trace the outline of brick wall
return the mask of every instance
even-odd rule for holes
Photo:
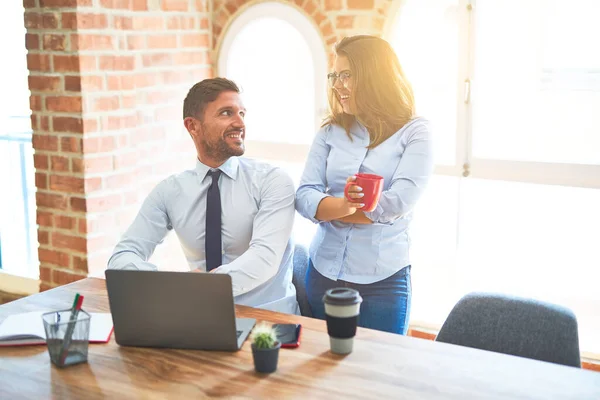
[[[209,57],[210,24],[206,0],[24,0],[26,39],[35,157],[41,290],[76,280],[103,270],[109,254],[119,236],[131,221],[145,195],[162,177],[194,165],[195,151],[188,135],[182,129],[181,106],[186,92],[192,84],[213,74]]]

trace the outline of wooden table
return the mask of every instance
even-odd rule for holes
[[[353,353],[344,357],[330,354],[325,322],[319,320],[238,306],[236,310],[239,317],[250,317],[275,323],[303,323],[302,343],[299,349],[281,349],[278,371],[268,376],[254,373],[250,346],[247,340],[240,352],[212,352],[119,347],[113,339],[107,344],[89,345],[89,363],[61,369],[52,366],[45,346],[0,348],[0,399],[29,398],[161,398],[224,397],[247,398],[315,398],[472,399],[600,399],[600,373],[574,368],[365,329],[358,330]],[[84,280],[0,306],[0,321],[12,314],[26,311],[60,309],[71,304],[75,291],[85,295],[86,311],[109,312],[104,280],[89,278]]]

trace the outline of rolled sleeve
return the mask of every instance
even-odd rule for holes
[[[371,212],[365,212],[365,216],[378,224],[391,225],[398,219],[411,212],[427,185],[433,171],[433,155],[431,133],[428,124],[418,123],[412,133],[407,136],[407,143],[398,165],[394,173],[391,185],[382,194],[376,209]]]

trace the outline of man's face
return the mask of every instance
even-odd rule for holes
[[[207,164],[213,163],[219,165],[226,161],[230,157],[243,155],[245,150],[244,142],[245,136],[245,128],[244,119],[246,110],[238,93],[231,91],[221,92],[215,101],[207,104],[201,120],[197,120],[191,125],[192,129],[186,124],[190,133],[194,139],[201,157],[201,161]]]

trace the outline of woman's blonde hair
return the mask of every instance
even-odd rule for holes
[[[381,38],[365,35],[359,35],[344,38],[335,45],[335,52],[337,56],[343,56],[348,59],[351,71],[352,93],[350,100],[356,115],[350,115],[344,113],[336,92],[333,87],[329,89],[329,114],[325,121],[324,125],[335,124],[342,126],[351,139],[350,129],[355,120],[365,126],[370,136],[370,143],[368,148],[374,148],[389,138],[415,116],[414,98],[412,88],[405,76],[397,56],[389,43]]]

